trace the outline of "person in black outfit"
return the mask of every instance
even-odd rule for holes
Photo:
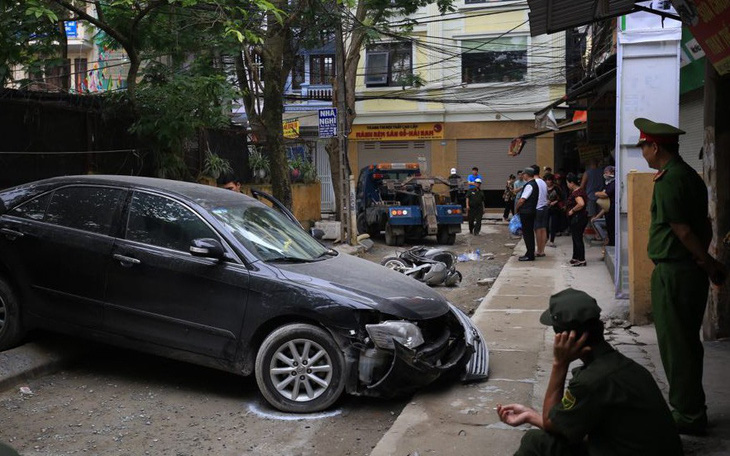
[[[510,214],[514,214],[515,197],[514,184],[516,180],[516,176],[514,174],[510,174],[503,193],[503,200],[505,204],[505,207],[503,215],[503,221],[507,222]]]
[[[555,177],[553,174],[546,174],[544,177],[548,190],[548,234],[549,246],[556,247],[555,238],[558,233],[561,229],[561,225],[563,214],[562,208],[563,206],[564,195],[560,187],[557,185]]]
[[[585,253],[585,247],[583,237],[584,232],[588,222],[586,206],[588,201],[586,193],[580,185],[580,180],[575,174],[569,173],[566,179],[569,189],[571,192],[567,199],[566,207],[569,223],[573,244],[573,254],[570,263],[573,266],[586,266]]]
[[[526,252],[524,256],[518,258],[519,261],[534,261],[535,257],[535,240],[534,227],[537,209],[537,204],[539,189],[534,179],[535,171],[532,167],[524,168],[523,174],[523,178],[526,182],[515,210],[519,214],[522,225],[523,238],[526,246]]]

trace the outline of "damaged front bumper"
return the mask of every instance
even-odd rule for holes
[[[454,377],[466,382],[485,380],[488,376],[489,354],[486,342],[480,332],[466,315],[454,306],[450,305],[451,314],[446,317],[448,322],[435,339],[429,341],[413,350],[394,340],[394,347],[387,371],[373,383],[364,387],[358,393],[369,396],[390,397],[410,393],[433,382],[441,377]]]

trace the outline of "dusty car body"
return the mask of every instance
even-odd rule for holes
[[[255,375],[264,398],[280,411],[309,412],[329,408],[344,391],[353,394],[387,397],[410,392],[447,374],[473,381],[488,376],[488,351],[482,336],[466,316],[426,286],[379,265],[326,248],[284,215],[252,198],[227,190],[168,180],[118,176],[78,176],[44,180],[0,192],[0,350],[18,344],[28,329],[42,328],[208,366],[243,375]]]

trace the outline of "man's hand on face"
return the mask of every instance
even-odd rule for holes
[[[573,361],[587,354],[591,351],[590,347],[584,346],[588,336],[588,333],[583,333],[581,337],[577,339],[576,332],[573,330],[569,332],[562,332],[555,335],[554,344],[554,362],[565,366],[566,367]]]

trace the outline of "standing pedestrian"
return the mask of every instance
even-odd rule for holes
[[[573,253],[570,262],[571,266],[586,266],[585,251],[583,236],[588,220],[586,205],[588,199],[586,193],[580,185],[580,181],[575,174],[569,173],[566,178],[570,192],[567,199],[566,208],[573,245]]]
[[[640,132],[638,146],[649,166],[658,171],[654,178],[648,246],[648,255],[655,265],[651,280],[652,309],[660,353],[669,384],[669,402],[679,433],[703,434],[707,426],[705,395],[702,384],[703,360],[704,351],[699,335],[708,296],[709,280],[716,285],[723,285],[728,271],[707,252],[712,236],[712,230],[708,215],[708,202],[706,186],[702,179],[679,155],[678,137],[686,132],[667,124],[654,122],[644,118],[638,118],[633,122]]]
[[[673,424],[671,414],[651,373],[634,361],[617,351],[604,339],[604,323],[600,320],[600,308],[593,297],[584,292],[568,288],[550,297],[549,307],[540,317],[541,324],[552,326],[555,331],[552,366],[541,413],[520,404],[497,405],[497,412],[501,421],[510,426],[518,426],[527,423],[540,428],[526,431],[515,456],[641,455],[646,456],[678,456],[683,454],[681,441]],[[565,384],[570,363],[579,358],[583,365],[574,369],[566,389]]]
[[[556,184],[562,192],[563,198],[563,210],[564,209],[565,200],[570,193],[565,179],[566,173],[561,169],[557,175],[556,173]],[[558,232],[556,236],[563,236],[561,235],[570,236],[569,227],[566,212],[562,210],[560,216],[560,223]]]
[[[514,204],[515,198],[514,185],[516,180],[516,176],[511,173],[507,181],[503,195],[504,206],[503,221],[508,223],[510,214],[514,214]]]
[[[605,210],[605,215],[607,238],[605,245],[608,246],[615,246],[615,170],[614,166],[605,166],[603,174],[605,184],[602,190],[596,193],[598,199],[604,198],[608,199],[608,209]]]
[[[520,215],[520,219],[522,226],[523,237],[526,247],[526,254],[518,258],[519,261],[535,261],[535,236],[534,229],[539,191],[537,184],[534,180],[535,171],[532,167],[524,168],[523,174],[523,178],[526,182],[516,206],[515,212]]]
[[[556,184],[555,175],[551,174],[547,174],[543,177],[547,185],[548,193],[548,221],[547,225],[548,229],[548,234],[549,246],[556,247],[555,238],[561,228],[562,218],[563,210],[562,212],[564,196],[560,187]]]
[[[539,191],[536,212],[535,226],[536,248],[536,257],[544,257],[545,255],[544,250],[547,243],[548,202],[548,196],[547,185],[544,180],[540,176],[540,168],[537,164],[532,166],[535,172],[534,180],[538,187]]]
[[[588,162],[587,167],[581,179],[580,185],[587,195],[587,214],[589,218],[594,217],[598,212],[596,192],[602,189],[604,184],[603,177],[603,171],[598,165],[600,160],[591,158]]]
[[[457,172],[456,168],[451,168],[450,173],[448,180],[450,191],[450,195],[452,204],[461,204],[459,197],[459,188],[462,182],[462,178]]]
[[[474,167],[472,168],[472,172],[468,177],[468,182],[469,186],[468,189],[472,189],[476,187],[475,183],[476,179],[480,179],[480,183],[482,181],[482,177],[479,173],[478,167]]]
[[[468,219],[469,231],[472,234],[478,236],[480,232],[483,213],[485,208],[484,203],[485,201],[484,194],[481,189],[481,179],[477,177],[474,182],[475,188],[468,190],[466,200],[466,206]]]

